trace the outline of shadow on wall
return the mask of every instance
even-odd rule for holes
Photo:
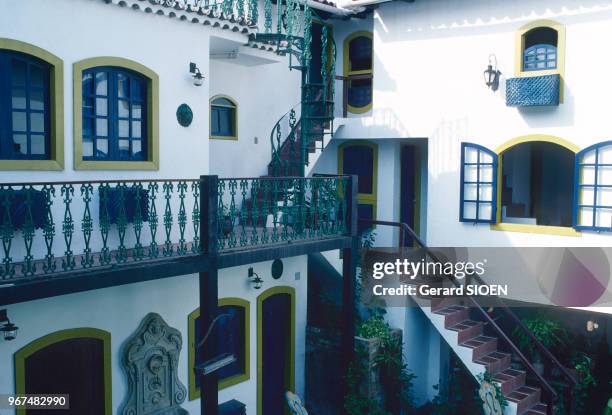
[[[498,2],[495,6],[483,7],[483,3],[466,0],[453,0],[451,9],[447,0],[432,0],[427,2],[403,3],[389,3],[381,6],[382,12],[375,15],[375,22],[379,24],[382,29],[377,32],[380,41],[385,43],[397,40],[398,32],[386,30],[392,19],[402,20],[403,33],[410,33],[410,40],[418,40],[460,36],[481,35],[493,32],[514,31],[518,22],[525,22],[540,19],[548,19],[563,16],[565,23],[579,23],[584,21],[607,20],[612,16],[612,4],[605,0],[585,0],[578,2],[574,0],[559,0],[525,1],[524,7],[517,7],[516,2]],[[385,10],[391,18],[386,23]],[[432,13],[432,10],[439,10],[439,13]]]

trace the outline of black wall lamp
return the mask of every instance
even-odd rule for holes
[[[17,337],[18,327],[12,323],[10,321],[8,317],[6,309],[0,310],[0,323],[6,323],[0,327],[0,332],[2,332],[5,341],[9,341],[13,340]]]
[[[485,82],[487,87],[491,88],[491,90],[496,91],[499,87],[499,80],[501,73],[497,67],[497,63],[496,56],[492,53],[489,57],[489,63],[486,70],[484,72],[484,76]]]
[[[250,282],[254,284],[254,288],[257,290],[261,289],[262,286],[264,281],[263,280],[258,274],[253,271],[255,270],[252,267],[248,268],[248,278]]]
[[[199,86],[203,85],[204,79],[205,79],[201,72],[195,63],[191,62],[189,68],[189,72],[192,74],[193,78],[193,82],[195,86]]]

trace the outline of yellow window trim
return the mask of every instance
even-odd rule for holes
[[[548,234],[563,236],[570,236],[577,237],[581,236],[581,232],[569,227],[523,224],[507,223],[491,224],[491,230],[500,231],[504,231],[525,233]]]
[[[209,103],[209,118],[210,122],[209,129],[209,139],[223,140],[227,140],[238,141],[238,105],[236,100],[231,97],[227,95],[222,94],[218,94],[210,98]],[[230,101],[234,104],[235,115],[233,121],[233,127],[234,135],[230,136],[218,136],[212,135],[212,102],[219,98],[224,98]],[[227,108],[232,108],[232,107],[221,105],[214,105],[217,106],[221,106]]]
[[[344,151],[347,147],[356,146],[365,146],[373,149],[373,178],[372,193],[358,193],[358,204],[369,204],[373,206],[373,211],[374,219],[376,218],[377,198],[377,187],[378,165],[378,148],[377,144],[364,140],[352,140],[342,143],[338,148],[338,174],[343,176],[344,155]]]
[[[516,77],[532,77],[558,74],[560,78],[559,102],[562,103],[564,98],[564,85],[565,65],[566,43],[566,29],[564,25],[553,20],[542,19],[534,21],[528,23],[519,28],[515,34],[515,64],[514,71]],[[540,27],[547,27],[556,31],[558,35],[557,44],[557,68],[553,70],[531,71],[523,71],[523,54],[525,42],[525,34],[531,30]]]
[[[368,31],[358,31],[352,33],[344,39],[343,50],[343,60],[344,76],[347,77],[353,75],[373,74],[373,55],[372,58],[371,70],[362,70],[352,71],[350,67],[349,50],[350,42],[356,38],[361,37],[367,37],[373,40],[373,33]],[[360,114],[365,113],[371,110],[373,106],[373,95],[371,102],[367,105],[363,107],[353,107],[347,103],[347,111],[354,114]],[[372,86],[373,84],[373,78],[372,80]]]
[[[45,50],[34,45],[16,40],[4,38],[0,38],[0,49],[8,50],[23,53],[37,58],[50,64],[50,135],[50,160],[0,160],[0,170],[36,170],[59,171],[64,170],[64,94],[63,61],[55,55]]]
[[[245,343],[244,347],[245,363],[244,373],[238,374],[222,380],[218,381],[218,390],[222,390],[250,379],[250,303],[246,300],[234,297],[227,297],[218,299],[218,306],[234,306],[243,307],[245,319],[244,321]],[[195,345],[195,321],[200,315],[200,309],[198,308],[189,314],[188,319],[188,339],[189,343],[188,352],[189,396],[190,401],[200,398],[201,394],[201,390],[196,386],[196,376],[194,371],[196,350]]]
[[[18,396],[27,393],[25,388],[26,382],[25,363],[27,358],[38,351],[53,344],[66,340],[81,338],[89,338],[98,339],[103,342],[103,348],[104,360],[103,364],[104,376],[104,397],[105,415],[112,415],[112,375],[111,352],[111,333],[99,329],[86,327],[84,328],[77,328],[58,331],[39,338],[31,342],[16,352],[14,356],[15,374],[15,391]],[[23,408],[15,410],[17,415],[26,415],[26,410]]]
[[[289,356],[289,369],[287,374],[289,387],[291,391],[295,392],[295,377],[296,323],[296,296],[294,287],[284,286],[279,286],[268,289],[257,297],[257,415],[267,415],[262,413],[263,372],[263,366],[262,362],[263,356],[263,302],[268,298],[277,294],[288,294],[291,300],[290,323]],[[288,414],[287,407],[285,413]]]
[[[159,77],[154,71],[139,63],[128,59],[117,57],[96,57],[75,62],[73,66],[73,113],[74,135],[74,170],[159,170]],[[147,139],[148,161],[111,161],[83,160],[83,153],[82,144],[83,140],[82,121],[82,77],[85,70],[101,66],[110,66],[128,69],[138,73],[146,77],[148,81],[147,90],[147,102],[148,106],[147,129],[148,135]]]
[[[523,224],[505,223],[501,222],[501,214],[502,208],[501,204],[502,180],[502,172],[503,152],[516,145],[528,142],[546,142],[553,143],[566,148],[575,153],[580,152],[580,147],[562,138],[550,135],[538,134],[517,137],[507,141],[496,148],[495,152],[498,156],[497,179],[497,196],[496,223],[490,225],[490,230],[527,233],[550,234],[564,236],[572,236],[576,237],[581,236],[580,232],[571,227],[551,226],[541,225]]]

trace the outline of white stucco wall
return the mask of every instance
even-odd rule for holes
[[[520,0],[511,3],[502,1],[435,0],[415,3],[391,2],[383,4],[373,12],[374,44],[374,90],[372,114],[349,120],[336,136],[340,139],[364,138],[375,141],[380,140],[428,137],[427,243],[433,246],[612,246],[612,235],[583,232],[581,237],[494,231],[487,225],[472,225],[459,222],[460,143],[464,141],[474,142],[493,149],[515,137],[534,134],[546,134],[560,137],[582,148],[609,138],[612,130],[608,121],[606,98],[612,91],[612,85],[599,71],[612,65],[612,54],[592,52],[606,49],[606,41],[612,34],[612,2],[593,0],[532,1]],[[515,32],[524,24],[539,19],[556,20],[566,26],[566,48],[564,92],[564,102],[557,107],[519,110],[505,106],[505,78],[514,76]],[[495,93],[484,85],[483,74],[490,54],[496,55],[499,68],[503,74],[500,89]],[[385,158],[381,151],[380,164],[392,163],[393,158]],[[392,194],[379,191],[378,198],[390,198]],[[379,182],[389,179],[379,175]]]
[[[208,96],[209,82],[198,88],[193,85],[189,72],[189,62],[196,62],[204,75],[208,77],[208,47],[210,34],[215,29],[205,26],[105,3],[101,1],[37,0],[26,2],[15,0],[3,2],[0,17],[0,37],[23,41],[42,48],[58,56],[64,63],[64,146],[65,166],[64,171],[52,172],[1,172],[2,181],[51,181],[101,178],[100,171],[75,171],[73,160],[73,63],[88,58],[106,56],[127,58],[143,64],[158,74],[160,83],[159,126],[160,171],[108,171],[103,174],[105,179],[120,178],[164,177],[185,178],[209,173],[208,161],[209,153],[207,136],[199,133],[208,131]],[[193,123],[187,128],[181,127],[176,120],[176,109],[182,103],[189,103],[194,113]],[[214,32],[224,33],[218,29]]]
[[[276,122],[293,107],[300,102],[300,94],[301,72],[296,70],[290,71],[288,58],[275,63],[253,66],[243,66],[230,59],[212,59],[210,66],[210,97],[220,94],[229,96],[235,100],[238,106],[238,140],[210,140],[210,171],[220,177],[256,177],[267,174],[267,166],[271,159],[271,150],[270,135]],[[208,131],[201,138],[208,140]]]
[[[83,327],[97,328],[111,332],[112,395],[112,411],[116,414],[127,393],[127,379],[121,366],[120,347],[131,336],[147,313],[156,311],[169,325],[181,331],[183,341],[178,373],[180,381],[188,389],[188,315],[199,306],[198,276],[194,274],[61,296],[12,305],[8,307],[9,316],[20,328],[17,339],[13,341],[0,341],[0,365],[8,375],[0,377],[0,393],[13,393],[15,389],[13,373],[14,369],[13,356],[15,352],[37,338],[60,330]],[[305,337],[307,294],[307,256],[283,258],[284,272],[280,280],[275,280],[270,276],[271,261],[219,270],[219,297],[237,297],[250,301],[250,379],[221,391],[219,395],[219,402],[236,399],[246,404],[248,414],[256,414],[257,381],[257,296],[273,286],[290,286],[296,289],[296,345],[295,354],[296,392],[304,397]],[[265,281],[261,290],[255,290],[247,280],[247,269],[250,265]],[[191,413],[199,413],[199,400],[187,401],[181,406]]]

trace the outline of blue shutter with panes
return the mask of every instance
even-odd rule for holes
[[[482,146],[471,143],[462,143],[461,152],[460,222],[485,223],[496,223],[497,196],[497,166],[498,156],[492,151]]]
[[[612,231],[612,141],[605,141],[588,147],[577,153],[575,161],[574,199],[573,226],[579,230]]]

